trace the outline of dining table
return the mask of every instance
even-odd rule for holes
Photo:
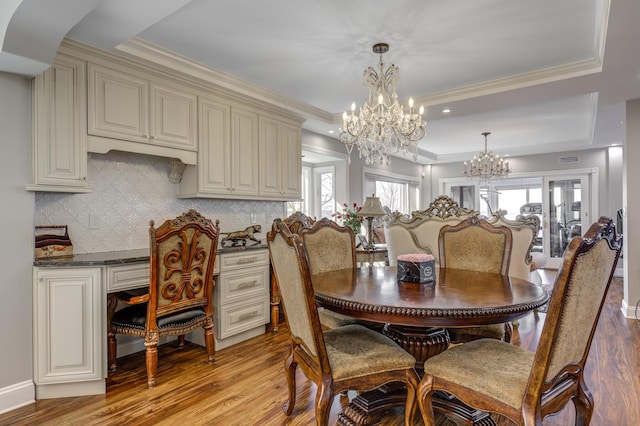
[[[529,281],[506,275],[475,271],[444,268],[436,268],[434,280],[423,283],[417,283],[398,280],[396,266],[369,266],[365,267],[331,271],[312,275],[312,280],[316,301],[319,306],[363,321],[392,339],[416,358],[416,370],[422,375],[422,367],[425,360],[446,350],[450,343],[447,328],[506,323],[516,320],[547,303],[549,295],[542,287]],[[362,425],[375,424],[384,413],[395,406],[402,406],[406,397],[406,391],[398,386],[390,385],[370,391],[361,393],[354,398],[338,417],[338,425]],[[476,425],[488,425],[495,424],[489,414],[470,409],[449,395],[440,394],[433,402],[435,408],[467,424]]]

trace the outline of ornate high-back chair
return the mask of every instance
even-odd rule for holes
[[[492,339],[482,339],[454,347],[427,360],[424,364],[425,374],[419,387],[419,401],[425,425],[434,425],[431,399],[434,391],[445,391],[454,395],[473,408],[500,414],[520,425],[541,425],[544,418],[562,410],[572,400],[576,409],[575,424],[589,425],[593,410],[593,399],[585,383],[584,372],[591,344],[606,295],[613,277],[622,246],[622,237],[616,235],[613,219],[602,217],[581,237],[574,237],[564,252],[562,265],[557,274],[540,339],[535,354],[522,348]]]
[[[415,412],[415,389],[419,379],[414,368],[416,359],[390,339],[361,325],[353,324],[323,332],[316,305],[309,266],[301,238],[289,230],[280,219],[276,219],[267,237],[272,266],[278,281],[290,335],[290,349],[285,362],[285,371],[289,392],[288,399],[283,408],[286,415],[292,415],[296,397],[296,369],[299,364],[305,375],[317,385],[315,415],[317,425],[327,425],[332,402],[335,394],[351,389],[362,391],[375,388],[387,383],[396,381],[405,382],[407,389],[405,412],[405,425],[412,425]]]
[[[512,232],[512,246],[509,273],[509,275],[517,277],[526,280],[531,280],[531,273],[537,266],[532,263],[532,249],[538,233],[540,229],[540,217],[535,215],[518,215],[515,220],[505,218],[506,211],[499,210],[486,220],[494,226],[507,226]]]
[[[125,334],[144,338],[146,349],[146,365],[149,387],[155,386],[157,363],[157,345],[162,336],[179,336],[179,347],[184,344],[184,335],[202,327],[204,331],[208,362],[214,362],[215,347],[213,328],[212,294],[214,285],[213,272],[217,251],[219,231],[219,220],[214,224],[194,210],[189,211],[154,228],[154,221],[150,222],[149,234],[150,238],[150,282],[148,292],[142,295],[134,296],[125,292],[116,295],[122,302],[132,305],[115,312],[109,321],[108,340],[109,370],[115,372],[117,351],[116,334]]]
[[[440,267],[495,273],[507,275],[509,271],[512,242],[512,233],[509,227],[503,226],[493,226],[483,219],[472,217],[454,225],[446,225],[441,228],[439,234],[439,245]],[[502,324],[492,324],[470,327],[448,329],[452,342],[463,342],[485,337],[489,337],[507,341],[511,341],[513,333],[513,326],[511,322]]]
[[[322,218],[316,222],[309,228],[302,229],[299,233],[302,239],[304,247],[309,258],[309,264],[312,274],[343,269],[352,269],[356,267],[355,239],[353,231],[348,227],[339,225],[330,219],[326,218]]]
[[[454,225],[445,225],[440,229],[438,241],[440,261],[440,267],[496,273],[505,275],[509,273],[512,243],[512,232],[508,227],[491,225],[486,220],[472,217]]]
[[[309,228],[304,228],[299,231],[307,257],[311,273],[313,274],[343,269],[354,269],[356,265],[355,240],[354,234],[351,228],[339,225],[327,218],[322,218],[316,222]],[[334,328],[358,322],[353,318],[325,309],[320,309],[321,324],[327,328]]]
[[[441,195],[431,202],[428,208],[424,210],[412,212],[410,217],[397,212],[385,217],[384,230],[388,253],[389,264],[393,266],[397,264],[397,255],[416,253],[425,253],[434,255],[437,264],[439,264],[438,245],[438,238],[440,227],[447,225],[455,225],[468,218],[478,216],[479,212],[472,210],[461,208],[454,200],[447,196]]]

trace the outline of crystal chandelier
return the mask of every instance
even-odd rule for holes
[[[424,107],[421,105],[417,113],[414,109],[414,100],[410,98],[408,104],[409,110],[405,114],[403,106],[399,104],[395,86],[399,80],[399,68],[393,64],[385,71],[382,55],[389,50],[389,45],[385,43],[378,43],[373,46],[373,52],[380,55],[377,73],[371,66],[364,71],[364,84],[369,90],[369,97],[367,101],[360,109],[359,114],[355,114],[356,104],[352,102],[350,115],[345,111],[343,115],[343,124],[340,130],[339,140],[344,143],[349,155],[354,147],[358,147],[360,158],[364,157],[367,164],[374,164],[385,159],[388,163],[390,154],[397,153],[401,148],[405,156],[410,150],[413,154],[413,160],[417,161],[417,142],[424,137],[426,124],[423,120]]]
[[[466,160],[464,163],[464,176],[469,178],[476,177],[483,181],[487,182],[494,178],[505,178],[509,173],[509,163],[492,152],[487,152],[487,137],[491,132],[483,132],[482,134],[485,139],[484,152],[480,152],[478,156],[473,158],[470,162],[469,168]]]

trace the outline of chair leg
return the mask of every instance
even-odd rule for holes
[[[204,327],[204,335],[205,341],[208,357],[208,362],[212,364],[215,360],[215,342],[213,330],[213,325]]]
[[[157,346],[157,342],[145,342],[146,348],[146,366],[148,381],[148,387],[153,388],[156,382],[157,360],[158,355]]]
[[[407,384],[406,382],[407,394],[405,408],[405,426],[409,426],[415,424],[416,402],[416,395],[417,389],[419,382],[419,377],[414,369],[407,372]]]
[[[184,349],[185,335],[179,335],[178,338],[178,350],[182,350]]]
[[[594,407],[592,395],[581,378],[578,388],[578,395],[572,397],[575,409],[575,424],[581,426],[589,425],[592,417]]]
[[[283,406],[284,413],[288,416],[292,414],[295,405],[296,397],[296,391],[295,372],[297,367],[297,363],[294,358],[293,352],[290,352],[289,356],[285,361],[285,375],[287,380],[288,388],[288,399]]]
[[[432,380],[433,380],[431,376],[426,375],[421,381],[418,388],[418,405],[420,409],[425,426],[435,426],[435,421],[434,414],[432,406],[432,393],[433,395]]]
[[[115,333],[113,333],[109,326],[108,335],[108,372],[113,374],[116,370],[117,366],[117,341]]]
[[[316,400],[315,402],[316,406],[315,410],[316,420],[316,426],[327,426],[329,418],[330,411],[333,400],[333,395],[327,388],[326,384],[318,384],[318,388],[316,391]]]

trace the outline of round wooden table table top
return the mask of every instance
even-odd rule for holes
[[[545,304],[549,296],[543,288],[531,282],[513,277],[490,273],[442,268],[436,271],[436,281],[424,283],[412,283],[397,280],[396,266],[379,266],[335,271],[312,275],[312,280],[317,303],[334,311],[358,318],[377,322],[408,326],[429,327],[459,327],[512,321]]]

